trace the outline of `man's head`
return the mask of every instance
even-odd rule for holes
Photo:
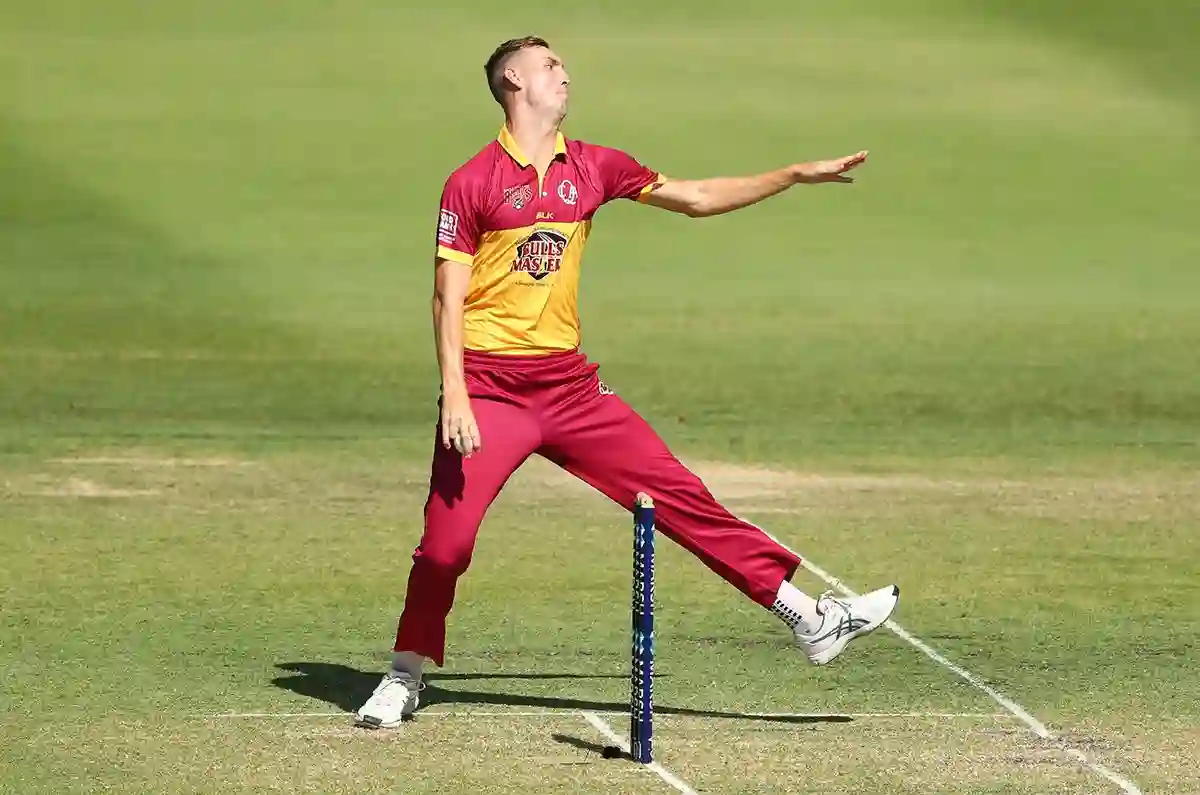
[[[510,114],[519,105],[553,116],[560,122],[567,112],[569,78],[562,61],[553,51],[544,39],[533,35],[507,41],[499,45],[485,64],[489,88],[496,101]]]

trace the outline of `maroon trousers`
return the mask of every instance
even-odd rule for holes
[[[631,512],[637,492],[645,492],[655,500],[657,530],[698,557],[703,563],[751,599],[770,609],[782,581],[791,577],[801,560],[758,528],[732,515],[720,505],[697,476],[680,463],[648,423],[599,381],[596,365],[577,352],[528,357],[464,352],[466,383],[484,448],[467,459],[441,445],[440,428],[435,443],[423,534],[415,551],[394,650],[420,653],[440,666],[444,664],[446,622],[453,603],[458,578],[467,570],[484,514],[508,479],[530,455],[537,453],[565,469]]]

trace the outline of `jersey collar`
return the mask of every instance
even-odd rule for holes
[[[531,165],[531,161],[525,156],[506,125],[502,125],[497,138],[500,145],[522,168]],[[556,134],[555,158],[567,153],[565,138],[561,131]]]

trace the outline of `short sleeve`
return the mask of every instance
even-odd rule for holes
[[[604,202],[621,199],[641,200],[655,188],[664,183],[666,179],[664,175],[643,165],[630,155],[618,149],[596,146],[594,150],[594,155],[604,193]]]
[[[469,182],[461,172],[456,172],[446,181],[441,197],[437,224],[436,245],[438,257],[468,265],[473,264],[480,233],[480,226],[477,205]]]

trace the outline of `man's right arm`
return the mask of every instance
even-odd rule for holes
[[[437,230],[432,311],[437,360],[441,379],[441,427],[442,443],[447,449],[452,446],[466,457],[481,448],[480,434],[471,409],[464,371],[464,318],[472,268],[479,232],[479,226],[471,181],[466,173],[456,172],[446,181],[441,199]]]
[[[466,384],[463,359],[464,307],[469,285],[471,268],[464,263],[438,256],[435,260],[435,273],[432,309],[436,351],[442,384],[441,415],[440,426],[443,446],[447,449],[453,446],[457,451],[467,457],[482,449],[482,439],[471,406]]]
[[[465,391],[465,379],[463,362],[463,336],[464,306],[469,284],[471,268],[463,263],[438,256],[435,260],[435,273],[432,306],[437,359],[440,373],[443,394],[460,393]]]

